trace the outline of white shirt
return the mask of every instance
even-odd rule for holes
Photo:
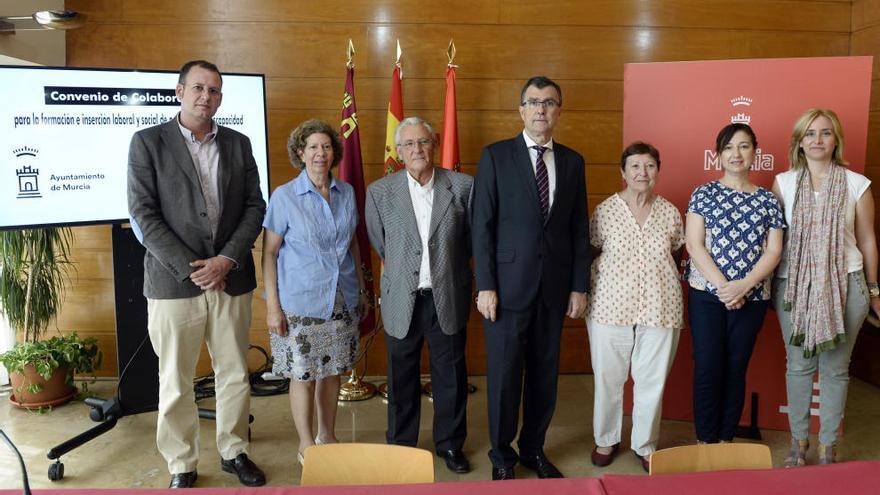
[[[195,134],[181,124],[178,114],[177,120],[179,127],[195,167],[199,180],[204,200],[206,204],[207,216],[211,225],[213,237],[216,237],[220,208],[218,177],[219,161],[219,147],[216,142],[216,137],[218,129],[217,124],[212,122],[212,129],[201,142],[197,140]]]
[[[844,242],[844,262],[848,273],[857,272],[863,270],[863,257],[858,248],[855,236],[855,217],[856,203],[867,190],[872,182],[866,177],[847,168],[846,172],[847,194],[845,209]],[[776,175],[775,180],[782,195],[784,206],[786,223],[790,226],[792,221],[794,201],[797,190],[797,184],[798,171],[790,170]],[[788,278],[788,234],[791,229],[787,229],[782,257],[775,273],[776,278]]]
[[[548,210],[552,209],[556,188],[556,180],[555,159],[553,151],[553,142],[552,137],[548,142],[543,145],[546,149],[543,154],[543,158],[548,174],[548,197],[549,195]],[[537,160],[538,150],[531,148],[538,145],[535,141],[531,139],[525,131],[523,131],[523,136],[529,151],[529,155],[532,165],[534,174],[537,174]]]
[[[419,289],[428,288],[432,288],[431,281],[430,266],[428,246],[428,241],[433,202],[434,191],[433,190],[434,180],[433,169],[431,172],[431,179],[423,186],[407,172],[406,175],[417,225],[421,240],[422,247],[421,252],[422,252],[418,286]]]

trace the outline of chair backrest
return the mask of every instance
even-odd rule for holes
[[[362,485],[385,484],[430,483],[434,482],[434,462],[432,453],[422,449],[393,445],[357,443],[337,443],[311,446],[305,450],[303,471],[300,484],[304,486],[333,485]]]
[[[748,443],[725,443],[723,444],[705,444],[674,447],[660,450],[653,453],[650,459],[650,475],[741,469],[772,469],[771,453],[768,445]]]

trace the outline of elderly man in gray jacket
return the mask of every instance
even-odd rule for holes
[[[381,279],[381,306],[388,356],[388,426],[386,437],[388,443],[415,446],[418,440],[420,413],[420,359],[423,342],[428,343],[434,404],[433,434],[436,452],[453,472],[464,473],[471,469],[462,449],[466,436],[467,377],[465,359],[466,326],[469,314],[472,279],[469,263],[471,248],[469,223],[472,177],[433,166],[435,139],[432,127],[421,118],[411,117],[400,122],[395,135],[398,154],[402,159],[405,169],[374,182],[368,187],[365,211],[366,224],[371,244],[385,263]]]

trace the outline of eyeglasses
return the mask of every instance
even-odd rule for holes
[[[433,144],[432,140],[426,138],[422,138],[417,140],[411,140],[398,144],[399,147],[409,150],[414,148],[418,145],[420,147],[427,147]]]
[[[201,94],[205,92],[208,92],[210,96],[219,96],[221,93],[220,89],[212,87],[206,87],[200,84],[193,84],[190,88],[192,91],[198,94]]]
[[[562,105],[559,102],[553,99],[547,99],[542,100],[531,99],[521,102],[521,106],[526,106],[531,109],[538,109],[539,107],[543,107],[549,109],[554,109]]]

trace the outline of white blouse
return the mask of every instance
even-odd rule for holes
[[[591,244],[603,251],[592,263],[592,294],[589,301],[586,318],[599,323],[621,326],[638,325],[676,329],[684,327],[681,281],[672,253],[685,243],[682,218],[678,209],[662,197],[657,196],[648,217],[640,227],[625,201],[616,194],[601,203],[592,214],[590,228]]]
[[[855,214],[856,204],[872,183],[869,178],[845,168],[847,187],[847,191],[844,232],[844,263],[848,273],[863,271],[863,257],[857,246],[855,235]],[[797,187],[798,171],[790,170],[776,175],[775,180],[781,193],[786,223],[790,226],[792,221],[793,208]],[[788,236],[789,230],[786,230],[785,242],[781,260],[775,272],[776,278],[788,278]]]

